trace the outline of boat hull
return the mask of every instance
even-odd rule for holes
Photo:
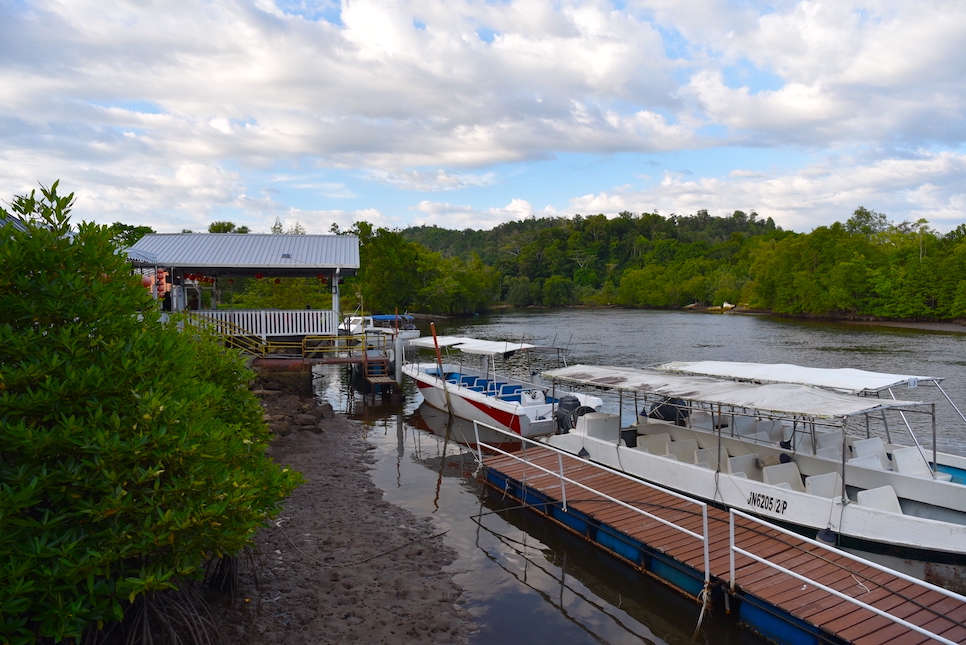
[[[518,401],[487,394],[461,385],[447,382],[436,374],[435,368],[421,368],[414,364],[405,364],[402,369],[403,373],[414,380],[425,401],[428,405],[466,420],[479,422],[529,438],[550,435],[557,429],[555,401],[547,397],[547,389],[533,383],[510,379],[505,380],[505,384],[521,386],[521,390],[514,395]],[[603,402],[598,398],[573,393],[582,404],[598,409]],[[443,374],[449,373],[460,366],[443,365]],[[463,368],[464,375],[469,372]]]
[[[960,593],[966,592],[966,526],[909,515],[886,512],[837,497],[833,498],[782,488],[753,479],[716,471],[706,466],[677,460],[620,444],[617,440],[596,437],[574,432],[546,438],[547,443],[573,454],[585,451],[592,460],[641,479],[723,508],[734,508],[784,526],[813,538],[825,528],[833,531],[838,545],[851,552]],[[713,435],[708,435],[701,447],[714,449]],[[762,456],[772,456],[767,447],[757,447]]]

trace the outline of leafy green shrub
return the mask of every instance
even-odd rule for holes
[[[183,577],[196,575],[206,559],[240,551],[297,484],[299,476],[271,462],[264,453],[269,437],[258,402],[244,385],[251,376],[238,358],[197,333],[179,333],[174,325],[161,323],[148,295],[112,242],[107,228],[85,223],[71,236],[68,213],[74,196],[58,197],[56,182],[48,191],[14,198],[12,210],[30,218],[27,233],[8,225],[0,228],[0,589],[0,643],[34,642],[38,638],[79,637],[86,627],[117,621],[137,595],[175,587]]]

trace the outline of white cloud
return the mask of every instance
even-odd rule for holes
[[[787,172],[742,168],[666,178],[654,191],[637,194],[603,184],[572,203],[595,211],[642,210],[625,204],[657,198],[663,213],[705,207],[770,209],[796,226],[808,227],[807,213],[825,213],[793,202],[832,205],[869,195],[905,213],[929,212],[950,221],[961,204],[947,174],[911,168],[927,159],[956,158],[966,139],[966,58],[960,53],[966,36],[966,4],[958,0],[847,0],[831,3],[783,0],[767,5],[726,0],[637,0],[620,7],[605,1],[508,0],[497,4],[467,0],[278,0],[117,2],[108,11],[96,0],[29,0],[3,5],[0,42],[0,197],[55,178],[77,188],[83,215],[181,230],[232,217],[254,228],[282,213],[338,213],[348,221],[358,213],[404,225],[412,214],[479,227],[532,211],[527,194],[492,196],[493,208],[460,207],[412,198],[411,192],[499,191],[514,165],[564,155],[654,154],[740,145],[806,152],[815,158],[831,158],[835,151],[864,151],[858,156]],[[374,206],[365,184],[378,184],[377,194],[395,193],[398,204]],[[895,178],[897,173],[909,181],[876,181],[875,174]],[[928,150],[908,160],[902,150]],[[344,210],[325,210],[336,199]],[[561,204],[571,188],[560,186]]]
[[[392,172],[393,171],[375,170],[368,175],[374,180],[403,189],[408,190],[431,192],[453,190],[470,187],[483,187],[491,185],[494,181],[496,175],[492,172],[483,174],[461,173],[452,173],[442,169],[434,171],[413,170]]]
[[[555,215],[555,210],[551,207],[547,207],[540,211],[535,210],[528,201],[521,199],[513,199],[506,206],[481,210],[468,206],[426,201],[420,202],[414,207],[418,214],[415,219],[415,225],[439,226],[443,228],[463,230],[467,228],[478,229],[489,229],[506,222],[525,219],[532,216],[541,217]]]
[[[755,211],[762,217],[771,217],[783,228],[801,231],[847,219],[859,205],[888,214],[893,221],[928,219],[934,227],[946,230],[963,221],[966,203],[966,186],[962,181],[966,168],[966,154],[938,153],[922,152],[909,158],[867,162],[849,158],[832,158],[812,164],[792,173],[767,175],[763,173],[735,171],[726,179],[711,177],[692,179],[667,172],[659,184],[642,190],[613,193],[602,192],[574,198],[562,215],[603,213],[612,216],[622,211],[691,214],[706,208],[712,215],[727,216],[736,210]]]

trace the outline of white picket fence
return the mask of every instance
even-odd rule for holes
[[[227,335],[249,335],[258,336],[263,339],[274,336],[304,336],[308,335],[329,336],[338,336],[338,319],[334,311],[306,309],[294,310],[246,310],[224,309],[222,310],[205,310],[189,312],[191,316],[203,317],[215,323],[218,332]]]

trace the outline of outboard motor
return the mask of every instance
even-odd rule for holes
[[[687,419],[691,413],[685,401],[675,398],[669,398],[665,397],[662,401],[653,405],[647,413],[647,417],[672,422],[679,426],[683,426],[687,425]]]
[[[575,418],[572,418],[572,414],[580,407],[580,401],[575,395],[567,395],[561,396],[557,404],[556,412],[557,426],[558,430],[561,434],[566,433],[575,427]]]

